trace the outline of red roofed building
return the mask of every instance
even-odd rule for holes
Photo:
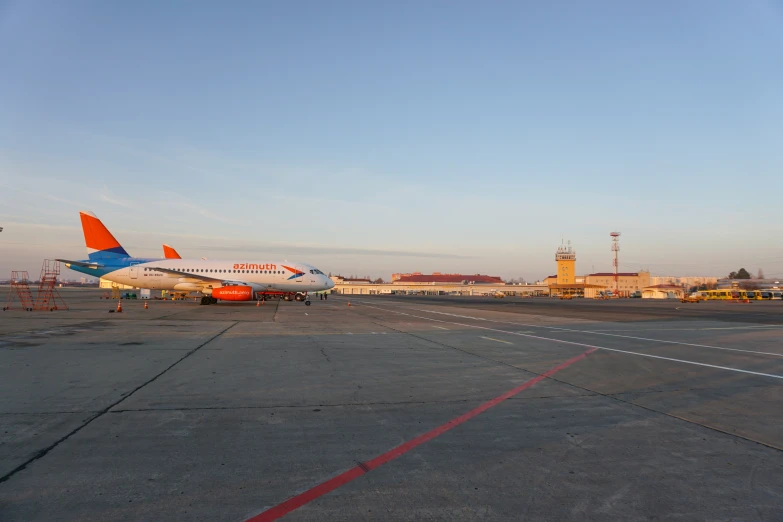
[[[417,273],[415,274],[393,274],[393,283],[397,284],[488,284],[503,285],[505,284],[500,277],[477,274],[473,275],[455,274],[446,274],[436,273],[428,275]]]

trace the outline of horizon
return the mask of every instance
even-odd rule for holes
[[[162,243],[171,244],[185,258],[293,257],[332,273],[367,274],[387,280],[391,273],[477,273],[536,281],[554,273],[556,248],[569,240],[577,253],[577,273],[612,272],[611,231],[620,230],[620,272],[647,270],[655,277],[723,277],[739,268],[783,278],[783,253],[776,240],[783,235],[779,142],[783,132],[783,6],[769,0],[746,5],[717,5],[701,0],[682,5],[636,5],[604,1],[605,10],[570,4],[532,5],[443,2],[379,5],[340,1],[327,6],[314,1],[282,5],[242,3],[219,7],[205,2],[112,4],[0,1],[1,67],[5,74],[0,89],[0,183],[4,199],[0,217],[0,279],[19,269],[36,275],[44,258],[86,259],[78,210],[93,210],[126,249],[136,257],[162,257]]]

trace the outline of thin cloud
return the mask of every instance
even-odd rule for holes
[[[33,228],[51,230],[78,230],[78,227],[73,226],[59,225],[54,225],[42,223],[36,223],[13,221],[6,222],[2,225],[7,229],[10,229],[15,226],[22,228]]]
[[[42,197],[49,200],[77,207],[81,207],[82,205],[74,201],[50,194],[43,194],[23,189],[19,189],[19,193],[20,192],[28,196],[35,197]]]
[[[241,222],[213,212],[203,207],[205,206],[192,203],[182,198],[182,196],[171,192],[163,192],[162,195],[166,197],[169,206],[181,210],[194,212],[210,220],[230,225],[244,225]]]
[[[103,188],[99,194],[99,200],[115,205],[120,206],[126,208],[133,208],[130,204],[114,195],[108,187],[105,184]]]
[[[251,246],[247,245],[228,246],[214,245],[197,245],[190,249],[205,251],[233,252],[266,254],[271,253],[302,254],[312,255],[316,254],[323,255],[350,255],[400,257],[441,259],[471,259],[473,256],[468,256],[446,253],[403,251],[326,246],[298,246],[276,245],[260,248],[256,245]]]

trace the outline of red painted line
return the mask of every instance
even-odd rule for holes
[[[542,374],[486,402],[472,410],[441,425],[370,460],[348,470],[247,520],[246,522],[271,522],[326,494],[400,456],[420,445],[435,438],[491,408],[511,397],[553,375],[593,353],[598,348],[591,348],[585,352],[564,362]]]

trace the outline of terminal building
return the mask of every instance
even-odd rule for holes
[[[459,295],[472,296],[491,295],[501,292],[505,295],[548,295],[549,290],[545,284],[510,284],[503,281],[501,277],[478,274],[445,274],[438,272],[431,274],[424,274],[420,272],[392,274],[392,283],[373,283],[366,279],[361,280],[347,279],[341,276],[330,277],[336,283],[333,292],[348,295],[395,294],[400,295],[416,294],[421,295]]]
[[[716,281],[717,285],[717,288],[724,289],[732,288],[733,289],[739,288],[746,289],[771,290],[778,290],[783,289],[783,279],[737,279],[721,278]]]
[[[392,281],[393,285],[442,284],[473,285],[478,284],[505,285],[505,283],[500,277],[477,274],[472,275],[452,274],[443,274],[436,272],[430,275],[425,275],[420,273],[412,274],[393,274]]]
[[[687,287],[706,285],[712,285],[718,283],[718,278],[706,276],[688,276],[684,277],[672,276],[652,276],[650,281],[651,285],[677,285]]]

